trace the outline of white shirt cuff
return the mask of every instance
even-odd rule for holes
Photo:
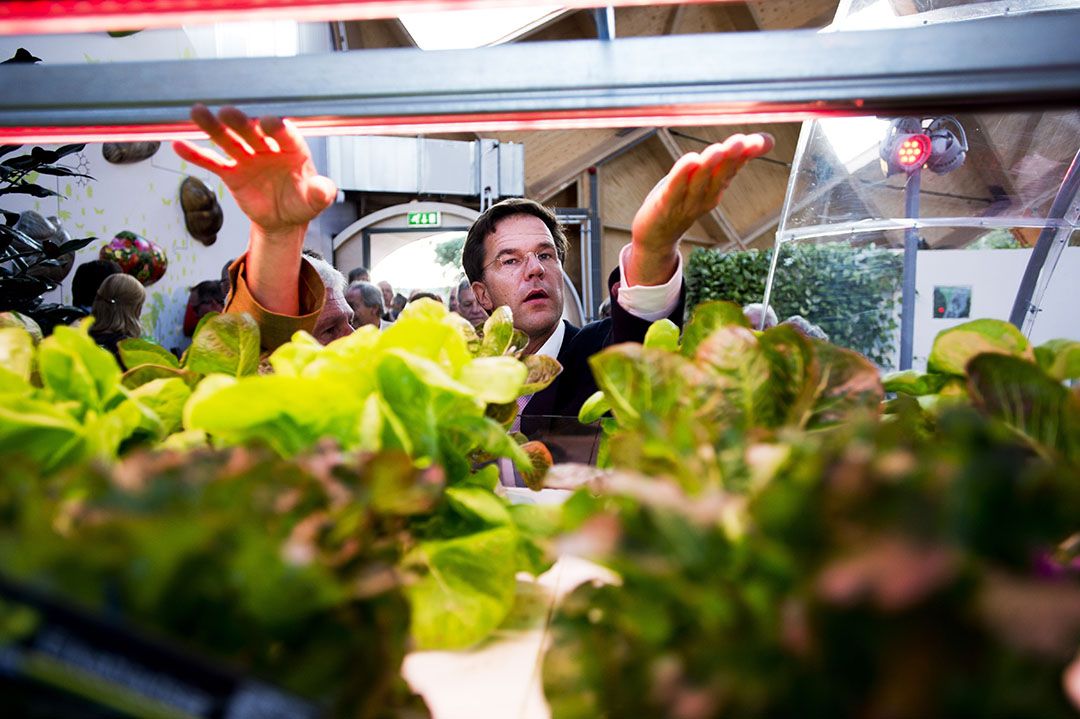
[[[632,315],[647,321],[655,321],[669,316],[675,309],[679,300],[683,277],[683,264],[681,254],[678,254],[677,265],[672,277],[665,284],[652,286],[642,285],[632,286],[619,282],[618,302],[622,308]],[[620,252],[619,261],[620,277],[626,279],[626,262],[632,245],[626,244]]]

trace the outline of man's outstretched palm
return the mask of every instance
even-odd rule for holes
[[[192,119],[228,156],[182,141],[174,142],[174,149],[180,157],[219,176],[230,190],[240,208],[251,221],[269,235],[286,232],[307,224],[333,201],[337,190],[332,180],[317,174],[307,144],[292,126],[278,118],[250,119],[237,108],[225,107],[216,116],[203,106],[197,104],[192,111]]]
[[[740,135],[736,134],[721,143],[711,145],[700,153],[689,153],[678,160],[666,176],[651,191],[636,214],[632,226],[633,239],[646,251],[656,253],[672,252],[681,236],[701,217],[717,206],[721,195],[741,168],[751,159],[767,153],[774,145],[771,136],[763,134]]]

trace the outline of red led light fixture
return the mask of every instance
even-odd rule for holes
[[[926,134],[914,134],[901,137],[897,147],[897,161],[905,170],[910,171],[923,166],[929,158],[931,153],[931,140]]]

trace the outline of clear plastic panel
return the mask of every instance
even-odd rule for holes
[[[1075,0],[840,0],[831,30],[847,30],[898,27],[909,25],[955,21],[1002,15],[1012,15],[1072,8],[1076,6]]]
[[[907,175],[903,170],[886,175],[888,168],[883,168],[882,149],[895,152],[895,140],[890,144],[892,120],[872,117],[827,119],[805,123],[801,151],[794,160],[790,200],[782,229],[782,239],[843,233],[859,228],[870,229],[914,224],[909,215],[918,216],[921,225],[942,224],[987,227],[1039,227],[1064,223],[1047,218],[1057,192],[1080,146],[1080,110],[1065,111],[987,115],[962,115],[914,120],[925,132],[933,125],[968,146],[958,167],[941,173],[931,170],[932,160],[920,170],[920,189],[914,214],[905,206]],[[956,158],[960,152],[949,146],[946,151]]]
[[[1080,339],[1080,325],[1072,316],[1080,295],[1080,108],[1053,111],[986,114],[957,113],[935,117],[825,119],[803,123],[777,235],[775,259],[767,282],[766,299],[780,315],[803,314],[841,345],[863,352],[885,369],[898,368],[905,237],[915,244],[912,368],[924,368],[934,335],[947,327],[975,318],[1013,319],[1033,339],[1063,336]],[[982,17],[1076,8],[1076,0],[1013,2],[949,0],[841,0],[831,32],[955,22]],[[1022,281],[1030,266],[1030,276],[1022,291]]]
[[[905,229],[853,231],[837,236],[803,237],[779,244],[769,302],[780,322],[798,314],[836,344],[863,353],[886,371],[899,368],[901,298]],[[1030,227],[992,228],[944,226],[917,229],[918,243],[913,344],[913,369],[924,369],[934,336],[943,329],[977,318],[1008,320],[1018,287],[1032,253]],[[1080,334],[1074,308],[1080,299],[1080,232],[1073,232],[1069,246],[1064,248],[1034,324],[1033,341]]]

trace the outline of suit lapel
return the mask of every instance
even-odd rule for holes
[[[565,372],[559,375],[547,388],[535,394],[523,410],[521,414],[531,416],[552,415],[557,404],[561,385]],[[557,358],[565,369],[569,355],[569,348],[573,339],[580,330],[564,319],[565,333]]]

